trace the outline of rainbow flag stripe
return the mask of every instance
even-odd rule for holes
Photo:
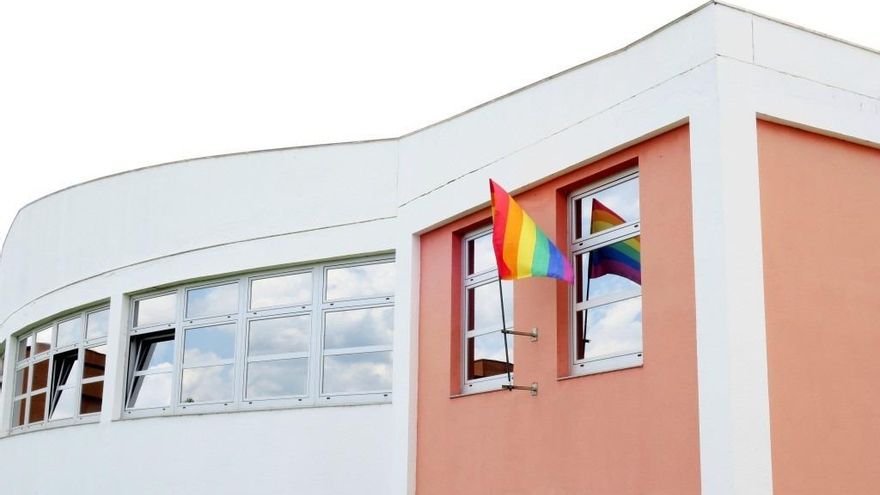
[[[589,278],[598,278],[607,274],[614,274],[628,279],[641,285],[640,244],[640,236],[638,236],[597,249],[590,253],[589,272]],[[591,224],[591,233],[599,232],[624,223],[626,221],[609,208],[594,198],[592,203]]]
[[[503,188],[490,179],[490,190],[493,220],[493,244],[500,278],[504,280],[519,279],[529,277],[550,277],[573,283],[573,271],[571,265],[559,250],[536,225],[533,221]]]

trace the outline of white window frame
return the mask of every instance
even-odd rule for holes
[[[391,390],[361,391],[354,393],[325,394],[320,391],[323,380],[323,357],[329,355],[392,351],[392,345],[345,349],[323,350],[324,317],[326,313],[339,310],[381,307],[394,307],[394,295],[390,294],[374,297],[327,301],[325,293],[326,274],[329,269],[381,263],[394,263],[394,257],[389,254],[369,257],[248,273],[233,278],[227,277],[131,296],[126,364],[126,388],[122,418],[238,411],[257,409],[271,409],[346,404],[388,403],[391,399]],[[236,324],[235,357],[230,363],[214,363],[233,365],[234,392],[231,400],[214,402],[194,403],[181,403],[184,343],[186,329],[230,323]],[[170,403],[165,407],[129,408],[134,377],[154,372],[135,372],[136,345],[149,334],[174,331],[174,357]],[[307,394],[266,398],[247,398],[246,393],[248,364],[257,362],[308,357]],[[282,353],[263,356],[248,356],[248,339],[251,321],[310,314],[309,350],[305,353]],[[300,303],[252,309],[252,281],[301,273],[312,273],[312,300],[307,304]],[[186,318],[186,296],[190,290],[223,285],[231,282],[238,283],[239,296],[237,313],[203,316],[196,318]],[[134,302],[168,294],[176,294],[175,321],[146,326],[134,327]]]
[[[18,334],[10,340],[14,345],[14,362],[12,402],[8,404],[10,412],[9,419],[10,433],[17,433],[39,429],[98,422],[100,417],[100,412],[80,414],[81,407],[82,385],[106,380],[106,368],[103,376],[83,379],[85,365],[84,354],[86,349],[106,345],[107,335],[86,341],[88,319],[89,315],[110,309],[106,304],[92,307],[72,313],[67,313],[48,322],[32,326],[27,330]],[[75,350],[80,368],[74,378],[65,385],[56,387],[54,380],[56,356],[67,353]],[[52,411],[52,404],[57,393],[66,390],[75,390],[74,416],[68,418],[53,420],[49,419]],[[31,337],[36,338],[36,334],[47,329],[51,331],[49,349],[20,360],[21,346]],[[77,342],[60,347],[56,346],[59,325],[75,319],[80,319],[80,334]],[[30,423],[30,397],[44,393],[46,402],[42,421]],[[34,377],[34,365],[47,360],[47,384],[45,388],[31,390]],[[15,427],[14,408],[15,402],[24,399],[26,423]],[[18,372],[28,368],[27,392],[22,394],[17,389],[16,376]]]
[[[635,237],[640,235],[640,218],[594,234],[584,233],[580,238],[576,238],[576,228],[578,220],[575,207],[576,201],[640,177],[638,169],[634,167],[575,191],[569,195],[568,202],[569,232],[569,259],[575,270],[575,282],[569,290],[570,311],[569,338],[569,359],[571,375],[586,375],[643,366],[643,344],[638,352],[623,353],[619,355],[594,358],[577,359],[577,346],[582,344],[577,341],[577,312],[608,304],[627,300],[642,296],[641,286],[638,290],[617,293],[578,303],[576,294],[578,273],[576,267],[577,256],[603,247]]]
[[[461,361],[460,365],[462,380],[461,386],[462,394],[478,393],[495,390],[501,390],[501,386],[508,383],[506,373],[475,379],[468,379],[468,339],[495,333],[500,333],[504,330],[513,330],[514,324],[513,315],[506,315],[506,328],[492,328],[468,330],[468,290],[491,284],[497,289],[499,276],[497,265],[493,268],[472,274],[468,274],[468,264],[469,258],[467,245],[470,241],[488,234],[492,235],[493,229],[491,225],[467,233],[463,237],[461,243],[461,292],[460,301],[461,312],[460,319],[461,337],[459,345],[461,346]],[[514,339],[506,337],[513,351]],[[513,296],[513,288],[511,282],[511,299]],[[515,375],[511,370],[511,381]]]

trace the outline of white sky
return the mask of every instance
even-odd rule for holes
[[[520,87],[626,45],[703,3],[699,0],[559,1],[484,0],[429,2],[360,1],[306,2],[152,0],[148,2],[0,0],[0,240],[20,207],[41,196],[82,181],[133,168],[187,158],[238,151],[397,136],[442,119]],[[880,48],[877,1],[739,0],[737,5],[874,48]]]

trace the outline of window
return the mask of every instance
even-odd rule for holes
[[[637,172],[630,171],[602,183],[576,192],[570,197],[571,225],[570,248],[575,274],[575,282],[572,295],[574,312],[571,348],[572,374],[594,373],[642,365],[641,248],[640,244],[639,181]]]
[[[134,298],[132,305],[126,411],[128,416],[222,411],[266,407],[283,407],[340,402],[383,402],[390,396],[393,322],[394,262],[386,258],[324,265],[242,276],[213,283],[194,285]]]
[[[5,367],[5,343],[0,343],[0,397],[2,397],[2,393],[3,379]]]
[[[503,281],[499,289],[497,267],[492,242],[492,229],[482,229],[464,236],[462,250],[462,282],[462,334],[464,393],[501,389],[500,385],[507,383],[507,363],[505,353],[505,338],[507,342],[511,373],[514,360],[514,338],[503,333],[501,299],[503,290],[504,310],[504,321],[508,330],[513,329],[513,286],[511,281]]]
[[[39,327],[18,337],[13,394],[12,427],[22,429],[54,424],[67,424],[74,421],[95,420],[102,407],[104,374],[107,348],[106,343],[109,309],[99,308],[78,313]]]

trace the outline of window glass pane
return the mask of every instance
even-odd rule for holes
[[[49,367],[49,360],[47,359],[34,364],[33,369],[33,382],[31,390],[38,390],[47,387],[48,383]]]
[[[234,359],[235,347],[235,335],[236,325],[232,324],[219,325],[187,329],[185,334],[184,355],[184,364],[188,366],[217,363],[221,361]]]
[[[238,286],[238,282],[224,285],[187,290],[187,295],[186,318],[193,318],[234,313],[238,311],[238,299],[239,295]]]
[[[164,369],[171,370],[173,366],[174,354],[174,347],[173,334],[167,334],[155,339],[151,338],[144,338],[139,346],[139,350],[138,359],[136,367],[136,371],[155,370],[160,370]]]
[[[13,408],[12,412],[13,426],[20,426],[24,425],[25,421],[25,405],[26,399],[21,399],[13,401]]]
[[[104,380],[100,381],[83,384],[82,388],[80,410],[80,414],[87,414],[96,413],[101,412],[102,404]]]
[[[105,309],[88,315],[87,328],[87,333],[86,338],[91,339],[103,337],[107,336],[109,324],[109,310]]]
[[[382,307],[333,312],[325,313],[325,327],[324,344],[326,349],[334,349],[380,345],[391,345],[393,333],[393,307]]]
[[[308,359],[307,358],[267,361],[248,363],[246,397],[250,399],[307,395]]]
[[[497,268],[492,239],[492,231],[479,237],[469,240],[467,244],[467,256],[468,261],[467,274],[469,275],[495,269]]]
[[[591,360],[633,353],[642,352],[642,319],[641,296],[592,308],[586,311],[585,341],[581,343],[583,350],[578,352],[579,356]],[[580,325],[584,325],[584,317],[578,318]],[[584,336],[583,330],[579,330],[579,336]]]
[[[46,393],[39,393],[31,396],[29,400],[30,404],[30,408],[28,416],[28,423],[34,423],[41,422],[45,419],[46,397]]]
[[[640,235],[632,238],[605,246],[577,256],[576,263],[580,280],[577,287],[580,292],[578,296],[578,302],[616,293],[641,290]]]
[[[391,351],[381,352],[325,356],[323,366],[323,390],[324,394],[391,391],[392,362]]]
[[[52,327],[49,327],[38,332],[36,332],[35,337],[36,341],[34,354],[39,354],[48,351],[51,347]]]
[[[510,371],[513,372],[514,354],[514,338],[509,335],[505,336],[499,332],[491,333],[467,339],[467,345],[468,367],[467,372],[469,380],[478,379],[497,375],[506,374],[507,368],[505,358],[504,339],[507,339],[510,362]]]
[[[82,318],[74,318],[76,319],[69,320],[59,323],[57,331],[56,346],[58,347],[62,347],[73,344],[80,341],[82,337]],[[38,343],[38,350],[39,348],[39,333],[37,337]]]
[[[73,384],[76,380],[79,374],[79,368],[78,351],[73,351],[60,354],[56,354],[54,358],[53,371],[53,386],[57,388]]]
[[[624,223],[639,220],[639,179],[635,178],[576,201],[575,208],[576,221],[575,226],[575,238],[581,238],[603,231]]]
[[[91,378],[103,376],[105,372],[107,347],[105,344],[101,346],[86,348],[84,351],[84,357],[83,378]]]
[[[135,377],[131,394],[128,403],[128,408],[143,408],[169,406],[171,393],[171,373],[161,373]]]
[[[334,268],[327,270],[326,291],[326,300],[333,300],[363,298],[394,295],[394,278],[395,274],[393,262],[381,263],[357,266]]]
[[[164,295],[146,299],[139,300],[135,302],[133,323],[135,327],[175,322],[176,296],[174,293]]]
[[[257,309],[271,307],[295,305],[306,305],[311,303],[312,297],[312,278],[311,273],[300,273],[253,280],[251,284],[251,309]]]
[[[24,369],[17,370],[15,374],[15,378],[14,395],[20,395],[28,393],[29,368],[22,368]]]
[[[50,416],[50,420],[57,420],[71,418],[76,414],[76,388],[69,388],[56,392],[52,409]]]
[[[499,290],[497,281],[467,290],[467,311],[468,319],[467,330],[490,329],[502,329],[502,319]],[[512,290],[513,286],[512,281],[502,281],[502,289],[504,293],[504,316],[508,329],[513,326]]]
[[[183,370],[181,397],[181,403],[191,403],[225,401],[233,400],[233,365],[224,365],[187,369]]]
[[[21,361],[28,358],[32,355],[32,350],[34,342],[34,335],[32,334],[28,336],[19,340],[17,361]]]
[[[249,325],[248,346],[248,356],[255,356],[299,352],[307,352],[309,348],[309,340],[311,315],[301,315],[297,316],[250,321]]]

